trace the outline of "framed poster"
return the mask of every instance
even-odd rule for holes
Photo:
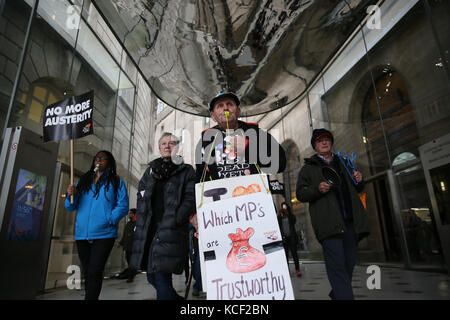
[[[39,237],[47,183],[47,177],[33,173],[24,169],[20,169],[15,190],[13,206],[7,236],[7,240],[26,241],[38,241]]]

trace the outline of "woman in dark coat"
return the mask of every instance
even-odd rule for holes
[[[137,211],[136,228],[133,246],[133,252],[131,260],[131,268],[137,270],[147,270],[147,280],[156,288],[158,300],[170,300],[181,299],[172,286],[172,274],[179,274],[183,272],[188,249],[189,216],[195,213],[195,172],[192,166],[182,162],[181,157],[174,156],[178,142],[175,136],[169,133],[164,133],[159,141],[161,157],[151,162],[139,183],[137,198]]]

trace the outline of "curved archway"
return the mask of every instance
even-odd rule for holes
[[[413,153],[409,152],[404,152],[399,155],[393,160],[392,165],[393,167],[398,166],[404,163],[415,160],[417,158]]]
[[[393,160],[401,153],[408,152],[418,155],[417,149],[420,144],[418,132],[413,108],[410,102],[407,81],[400,71],[389,64],[376,66],[372,70],[376,91],[374,91],[371,74],[369,70],[360,79],[355,87],[349,110],[349,118],[352,123],[361,123],[362,139],[366,150],[368,173],[373,174],[390,168]]]
[[[45,108],[49,105],[64,99],[66,95],[70,96],[73,92],[72,86],[65,81],[50,77],[43,77],[31,83],[27,90],[19,96],[19,100],[16,104],[15,112],[11,120],[13,126],[18,125],[24,126],[40,134],[42,133],[42,121]]]
[[[370,83],[366,90],[362,90],[363,98],[361,114],[362,128],[364,134],[366,147],[369,157],[370,170],[372,174],[391,168],[392,160],[406,151],[417,155],[420,142],[414,112],[410,101],[406,82],[403,76],[396,70],[389,65],[377,67],[374,71],[375,87],[376,91],[373,90],[373,85]]]

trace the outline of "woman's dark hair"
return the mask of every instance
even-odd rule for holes
[[[88,193],[94,180],[95,176],[94,167],[95,169],[95,158],[98,154],[103,153],[107,156],[108,160],[108,166],[109,172],[103,174],[107,174],[106,178],[105,187],[105,196],[111,184],[113,186],[114,194],[115,198],[117,196],[117,192],[120,184],[120,179],[116,171],[116,162],[112,154],[108,151],[103,150],[98,152],[94,157],[90,169],[86,173],[82,175],[77,186],[77,192],[81,193]],[[98,194],[100,189],[100,183],[95,184],[95,192],[94,197],[98,198]]]

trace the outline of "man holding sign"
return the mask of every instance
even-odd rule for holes
[[[194,225],[198,225],[199,234],[200,256],[202,264],[202,277],[209,299],[294,299],[287,264],[280,264],[279,261],[285,261],[281,237],[267,178],[264,173],[275,174],[283,171],[286,165],[286,157],[283,149],[271,135],[254,124],[240,121],[239,99],[233,92],[224,92],[213,98],[209,105],[211,118],[219,124],[202,132],[202,138],[196,148],[196,161],[197,181],[196,190],[197,212],[192,219]]]
[[[284,171],[286,164],[286,158],[284,150],[270,134],[259,128],[257,123],[248,123],[238,120],[240,116],[239,99],[233,92],[225,92],[219,94],[210,101],[209,108],[211,118],[219,124],[214,127],[203,131],[201,140],[197,146],[196,153],[196,168],[198,181],[204,180],[208,181],[253,174],[258,174],[260,168],[264,173],[275,174]]]

